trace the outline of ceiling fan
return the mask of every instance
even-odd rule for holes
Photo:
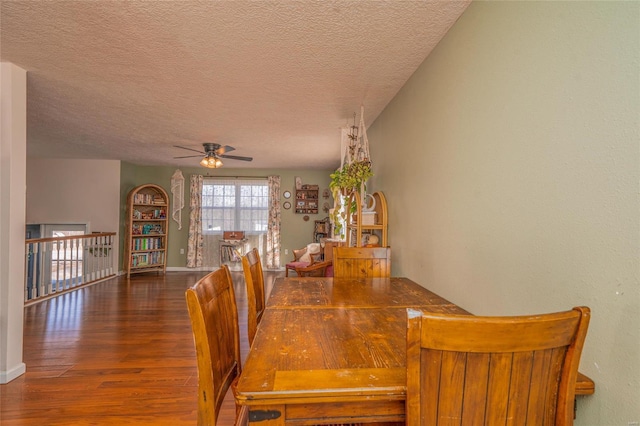
[[[194,155],[174,157],[176,159],[197,157],[204,156],[200,163],[203,167],[212,168],[219,168],[223,166],[221,158],[245,161],[252,161],[253,157],[249,157],[230,155],[225,154],[236,149],[228,145],[224,146],[214,143],[203,143],[203,151],[201,151],[187,147],[179,146],[176,145],[175,147],[196,152],[200,155]]]

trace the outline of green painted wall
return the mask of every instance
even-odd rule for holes
[[[389,206],[389,241],[392,248],[393,274],[409,277],[475,314],[502,315],[557,311],[580,305],[590,306],[593,313],[579,370],[596,380],[596,395],[578,398],[576,425],[625,425],[640,421],[640,200],[638,186],[640,179],[640,2],[474,1],[368,130],[375,175],[371,186],[385,193]]]
[[[140,166],[122,161],[121,168],[120,247],[123,254],[125,221],[126,198],[129,191],[139,185],[149,183],[157,184],[165,189],[171,197],[170,186],[171,175],[176,171],[176,167],[162,166]],[[303,219],[304,215],[294,213],[294,208],[287,210],[282,209],[281,224],[281,265],[292,259],[291,250],[303,247],[312,241],[314,228],[314,220],[321,220],[329,215],[321,211],[317,215],[310,214],[307,223]],[[320,194],[328,187],[330,180],[329,175],[334,170],[286,170],[264,169],[241,169],[223,168],[213,172],[209,170],[209,176],[258,176],[279,175],[281,179],[281,193],[288,189],[293,193],[295,186],[295,176],[301,177],[303,184],[317,184],[320,188]],[[169,220],[169,228],[167,262],[167,267],[185,267],[189,220],[189,179],[192,174],[200,174],[207,175],[207,170],[200,167],[180,169],[185,179],[185,207],[182,213],[182,229],[178,231],[178,225],[174,220]],[[320,208],[325,201],[332,207],[334,201],[330,198],[326,200],[320,198]],[[122,257],[119,262],[120,271],[123,266]],[[184,249],[185,254],[180,254],[180,249]],[[289,254],[284,254],[287,249]],[[285,200],[281,196],[281,202]]]

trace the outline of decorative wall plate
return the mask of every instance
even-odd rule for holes
[[[287,201],[283,203],[283,208],[288,210],[289,209],[291,208],[291,203]]]

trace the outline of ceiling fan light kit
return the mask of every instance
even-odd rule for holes
[[[200,165],[207,168],[219,168],[223,166],[223,164],[221,160],[212,155],[208,155],[203,158],[200,162]]]

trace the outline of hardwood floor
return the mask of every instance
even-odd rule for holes
[[[27,366],[27,373],[8,384],[0,386],[0,422],[3,426],[28,425],[196,425],[197,375],[194,345],[184,295],[185,290],[207,273],[203,272],[169,272],[164,275],[151,274],[119,277],[25,308],[24,329],[24,360]],[[243,360],[248,352],[246,291],[242,272],[232,272],[238,305]],[[228,393],[218,425],[233,425],[235,410],[232,395]],[[270,292],[274,278],[285,273],[265,271],[266,295]]]

